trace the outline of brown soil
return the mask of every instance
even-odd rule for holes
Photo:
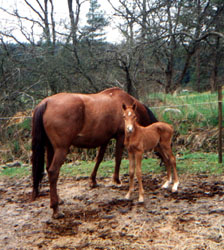
[[[110,185],[110,178],[102,178],[98,180],[99,186],[94,189],[89,189],[87,178],[69,178],[61,177],[58,184],[59,193],[64,202],[60,207],[65,217],[57,220],[51,219],[52,212],[49,206],[49,188],[46,178],[42,184],[41,195],[35,202],[30,202],[31,186],[30,178],[26,178],[21,180],[11,179],[0,180],[0,219],[1,223],[0,238],[0,249],[17,249],[21,250],[38,249],[71,249],[120,249],[135,250],[142,249],[159,250],[174,249],[178,250],[205,249],[224,249],[224,176],[190,175],[184,175],[180,176],[181,185],[177,194],[172,194],[169,190],[165,191],[160,188],[164,177],[159,175],[149,175],[142,178],[145,189],[145,205],[138,204],[138,190],[134,192],[132,200],[123,200],[128,188],[128,176],[122,176],[122,186],[118,187]]]

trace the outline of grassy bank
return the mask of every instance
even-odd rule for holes
[[[214,127],[218,125],[218,100],[217,93],[206,92],[202,93],[197,93],[186,91],[187,92],[182,92],[176,95],[167,94],[161,93],[151,94],[148,99],[153,101],[152,107],[149,108],[155,113],[159,120],[167,122],[173,124],[175,128],[179,133],[184,134],[190,130],[194,130],[200,128],[207,128]],[[224,109],[224,102],[223,104],[223,111]],[[224,127],[224,120],[223,125]],[[223,93],[224,96],[224,90]]]
[[[179,174],[194,174],[198,173],[207,174],[219,175],[224,173],[224,164],[218,164],[218,159],[217,154],[211,153],[202,153],[198,152],[194,153],[185,152],[177,155],[177,169]],[[94,165],[94,161],[76,161],[76,162],[68,164],[63,165],[60,172],[61,176],[90,176],[90,174],[93,169]],[[21,167],[11,167],[1,166],[0,177],[15,177],[20,178],[31,175],[31,166],[25,165],[27,166],[22,165]],[[165,171],[165,167],[159,167],[159,160],[155,158],[149,158],[142,161],[142,168],[143,174],[152,173],[161,173]],[[103,161],[98,172],[98,177],[108,177],[112,176],[114,169],[114,161]],[[122,162],[120,171],[121,175],[128,173],[128,160],[124,159]]]

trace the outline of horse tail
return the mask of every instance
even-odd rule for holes
[[[150,120],[150,124],[151,124],[159,121],[157,119],[151,110],[145,105],[144,106],[148,114]]]
[[[45,102],[37,107],[34,111],[34,113],[32,121],[32,159],[31,157],[32,164],[32,168],[33,188],[32,199],[33,201],[37,197],[39,192],[38,188],[41,181],[44,175],[44,162],[45,148],[47,136],[45,132],[44,126],[43,123],[43,115],[45,111],[47,106],[47,102]]]

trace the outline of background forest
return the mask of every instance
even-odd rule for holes
[[[0,117],[12,116],[16,112],[33,108],[37,102],[47,96],[63,91],[89,93],[96,92],[112,86],[118,86],[140,99],[153,92],[161,91],[167,93],[171,93],[187,87],[199,92],[207,90],[215,91],[224,74],[224,0],[119,0],[115,1],[107,0],[113,10],[109,16],[100,4],[100,0],[68,0],[63,3],[68,15],[58,22],[54,7],[57,1],[51,0],[17,0],[17,4],[7,9],[2,2],[0,10],[2,19],[0,30]],[[119,35],[117,43],[108,42],[104,30],[115,21]],[[86,7],[89,2],[85,23],[81,22],[82,8]],[[3,20],[11,18],[15,21],[8,23]]]

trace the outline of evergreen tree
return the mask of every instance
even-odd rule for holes
[[[91,41],[98,40],[96,41],[101,41],[105,40],[105,32],[103,31],[106,26],[108,26],[109,22],[107,18],[105,18],[105,12],[101,10],[100,9],[101,6],[100,5],[98,2],[98,0],[90,0],[90,5],[89,10],[86,16],[87,16],[87,24],[84,28],[84,37]]]

